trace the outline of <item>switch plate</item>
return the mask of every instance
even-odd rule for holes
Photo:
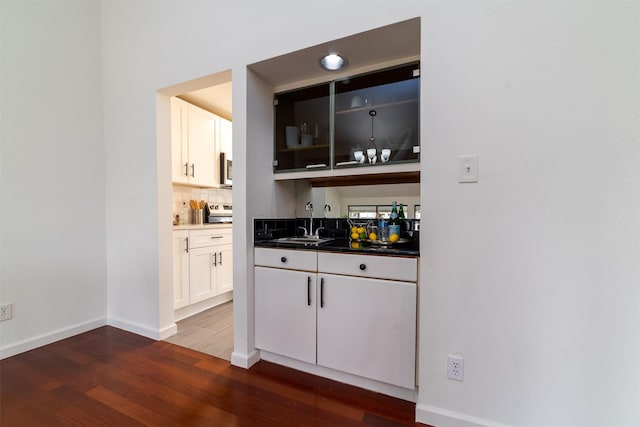
[[[459,183],[473,183],[478,182],[478,166],[479,160],[477,155],[468,155],[459,157],[458,172]]]

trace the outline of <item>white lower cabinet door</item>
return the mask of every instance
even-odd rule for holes
[[[173,231],[173,271],[174,303],[174,310],[183,307],[189,304],[189,240],[189,232],[186,230]]]
[[[190,252],[189,268],[190,276],[190,303],[192,304],[212,297],[216,295],[216,269],[215,265],[217,255],[215,246],[194,248]]]
[[[217,261],[217,294],[219,294],[233,290],[233,255],[232,244],[226,244],[217,246],[217,252],[218,256]]]
[[[317,364],[323,366],[407,388],[413,389],[415,385],[416,322],[416,283],[402,282],[327,274],[319,274],[317,320]]]
[[[316,363],[316,273],[305,272],[263,267],[255,267],[255,342],[256,348],[310,363]]]

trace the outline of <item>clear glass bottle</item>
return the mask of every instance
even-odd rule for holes
[[[394,201],[392,207],[389,225],[389,236],[391,241],[395,240],[392,236],[395,234],[399,239],[400,235],[400,221],[398,215],[397,202]]]

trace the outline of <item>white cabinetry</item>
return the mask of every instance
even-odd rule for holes
[[[229,279],[228,271],[232,271],[232,260],[229,255],[231,243],[231,229],[208,229],[202,230],[190,231],[191,244],[190,261],[190,303],[192,304],[218,295],[221,290],[233,286],[228,283],[223,283],[225,279]]]
[[[173,232],[174,298],[174,310],[197,303],[233,290],[232,228],[228,228],[215,228],[195,230],[177,230]]]
[[[409,389],[415,389],[417,269],[417,259],[321,252],[255,248],[255,255],[255,334],[256,348],[298,360]]]
[[[339,370],[407,388],[415,388],[416,326],[416,296],[417,264],[415,259],[407,258],[349,255],[318,252],[318,258],[320,306],[317,318],[317,364]],[[377,276],[392,278],[401,277],[409,282],[371,278]],[[356,275],[347,276],[343,273]]]
[[[174,297],[174,309],[180,308],[189,304],[189,234],[188,230],[178,230],[173,232],[173,275]]]
[[[227,159],[232,161],[232,122],[227,120],[223,118],[220,118],[220,127],[219,125],[220,132],[219,136],[220,142],[220,152],[225,153]]]
[[[312,364],[316,362],[316,273],[263,267],[255,267],[256,286],[255,293],[256,303],[255,344],[257,348],[283,355]]]
[[[219,117],[207,111],[174,97],[171,101],[172,155],[172,177],[174,183],[186,184],[205,187],[214,187],[218,185],[219,179],[218,158],[216,148],[219,131]]]

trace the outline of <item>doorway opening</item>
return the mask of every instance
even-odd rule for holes
[[[164,340],[230,361],[233,345],[233,254],[232,247],[233,197],[231,168],[232,156],[232,93],[231,70],[168,87],[159,92],[170,97],[171,157],[171,194],[172,228],[172,255],[173,267],[171,307],[159,307],[176,326],[177,332]]]

